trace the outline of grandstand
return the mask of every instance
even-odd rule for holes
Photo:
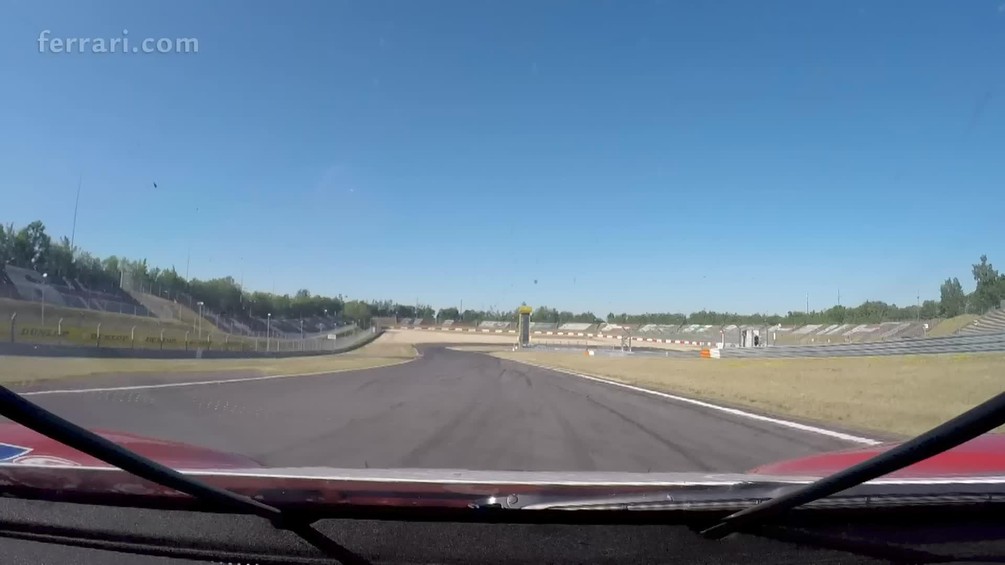
[[[139,316],[152,316],[148,309],[135,300],[132,296],[120,289],[114,288],[100,290],[88,288],[78,280],[64,279],[55,275],[46,276],[35,271],[7,264],[0,271],[0,297],[47,303],[56,306],[84,309]]]
[[[925,336],[925,328],[922,322],[888,322],[880,324],[812,324],[796,327],[771,326],[754,324],[741,325],[731,324],[722,326],[703,324],[668,325],[664,324],[645,324],[629,331],[622,326],[613,324],[602,324],[599,329],[600,333],[607,335],[633,335],[640,338],[667,339],[683,341],[717,343],[722,342],[728,346],[740,344],[745,330],[749,336],[758,335],[760,343],[767,345],[781,345],[835,343],[850,343],[864,341],[882,341]]]
[[[0,298],[14,299],[15,300],[20,299],[20,296],[14,284],[6,273],[5,269],[0,268]]]
[[[903,321],[901,322],[885,322],[877,324],[810,324],[788,331],[782,332],[780,328],[773,328],[769,331],[775,332],[773,343],[780,345],[795,345],[852,343],[882,341],[922,337],[926,335],[925,322],[919,321]]]
[[[245,335],[250,336],[256,334],[252,328],[250,319],[240,320],[236,318],[228,317],[219,315],[211,311],[204,310],[203,314],[205,318],[211,320],[215,326],[219,327],[224,332],[236,335]]]
[[[993,333],[1005,332],[1005,308],[998,308],[990,312],[979,318],[959,331],[960,334],[968,335],[970,334]]]
[[[237,335],[258,336],[263,337],[268,333],[275,337],[296,338],[303,336],[327,333],[332,330],[344,327],[337,318],[320,316],[300,318],[279,318],[245,317],[241,318],[216,314],[204,310],[204,316],[211,320],[224,331]]]
[[[583,323],[569,322],[560,325],[558,328],[559,331],[568,332],[592,332],[597,328],[596,324],[588,323]]]
[[[298,339],[301,335],[312,336],[329,333],[334,330],[344,328],[336,317],[315,316],[302,318],[302,327],[300,318],[282,318],[274,317],[270,320],[266,318],[245,315],[239,316],[219,314],[202,306],[202,329],[236,336],[265,337],[267,333],[277,338]],[[198,327],[199,313],[200,308],[197,301],[185,294],[179,294],[171,300],[140,292],[136,292],[131,295],[157,317],[164,320],[179,321],[193,328]]]
[[[645,324],[637,329],[635,333],[637,335],[652,337],[683,339],[712,338],[719,339],[721,330],[727,329],[712,325],[690,324],[681,325],[655,324]],[[732,326],[733,330],[737,326]]]
[[[93,344],[98,331],[109,340],[116,339],[118,341],[106,341],[107,345],[113,347],[131,347],[130,336],[135,336],[137,344],[159,343],[160,336],[164,336],[168,348],[184,346],[186,336],[196,341],[198,334],[189,326],[177,321],[165,321],[154,317],[112,313],[100,310],[76,308],[46,303],[0,298],[0,316],[7,320],[16,314],[16,340],[60,341],[64,343]],[[0,339],[6,340],[11,339],[10,330],[13,324],[1,324],[0,329]],[[48,328],[49,333],[34,333]],[[203,335],[211,333],[206,331]]]
[[[130,295],[155,316],[163,320],[172,320],[180,322],[191,327],[197,327],[199,323],[199,317],[197,313],[186,305],[175,300],[171,300],[144,293],[135,292]],[[220,332],[222,328],[209,319],[205,312],[202,320],[203,328],[209,331]]]
[[[809,324],[801,326],[770,326],[763,324],[730,324],[722,326],[709,324],[648,324],[640,325],[601,323],[595,324],[571,322],[562,324],[546,322],[530,322],[530,331],[541,334],[595,336],[608,337],[631,336],[644,340],[663,340],[697,344],[710,344],[723,343],[725,347],[751,346],[756,342],[760,345],[812,345],[891,341],[925,337],[936,321],[900,321],[874,324]],[[487,332],[514,331],[517,323],[506,321],[482,321],[475,324],[475,329]],[[1005,313],[999,312],[980,325],[969,328],[970,333],[979,327],[986,331],[1005,331]],[[404,328],[435,326],[431,320],[402,319],[393,325]],[[469,324],[448,319],[439,325],[443,329],[471,328]]]
[[[620,335],[628,335],[635,332],[638,328],[638,326],[631,324],[620,324],[604,323],[599,326],[598,331],[603,334]]]

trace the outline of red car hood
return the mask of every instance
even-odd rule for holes
[[[890,474],[886,478],[919,478],[997,476],[1005,475],[1005,434],[985,434],[955,448]],[[895,447],[899,443],[888,443],[875,446],[832,452],[763,465],[750,471],[752,474],[778,476],[808,476],[819,477],[828,475],[864,461]]]
[[[182,443],[162,440],[126,433],[97,429],[92,431],[116,444],[175,469],[242,469],[261,468],[262,464],[245,456],[212,450]],[[0,463],[27,465],[109,467],[106,463],[17,424],[0,424]]]
[[[248,470],[265,468],[260,463],[246,456],[132,434],[98,429],[95,433],[139,454],[175,469],[204,470]],[[930,477],[1005,475],[1005,434],[986,434],[944,453],[901,470],[888,476],[917,478]],[[31,465],[109,467],[103,462],[19,425],[0,423],[0,463]],[[752,474],[779,477],[821,477],[841,470],[884,452],[899,444],[889,443],[875,446],[831,452],[763,465],[748,471]]]
[[[813,478],[836,472],[891,448],[894,444],[824,454],[761,466],[745,474],[473,471],[442,469],[392,469],[268,468],[245,456],[119,432],[95,430],[98,434],[122,446],[207,483],[271,503],[412,507],[445,507],[464,508],[486,498],[608,497],[652,492],[662,488],[676,493],[697,492],[699,496],[745,497],[749,485],[774,489],[812,482]],[[0,489],[12,496],[74,498],[105,500],[115,496],[143,497],[142,505],[157,499],[178,501],[188,496],[125,473],[89,456],[15,424],[0,424]],[[967,476],[971,481],[1005,489],[1005,435],[987,435],[887,477],[901,477],[898,488],[928,479]],[[769,498],[783,491],[767,489],[750,498]]]

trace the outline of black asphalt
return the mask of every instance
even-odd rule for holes
[[[311,466],[401,468],[454,468],[484,470],[669,471],[744,471],[762,463],[855,446],[842,440],[751,420],[481,354],[428,347],[418,360],[396,366],[326,375],[180,387],[29,396],[35,402],[86,427],[124,431],[244,454],[270,466]],[[73,387],[88,386],[76,379]]]

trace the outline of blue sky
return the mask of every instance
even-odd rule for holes
[[[8,4],[0,28],[0,220],[20,224],[41,218],[54,235],[69,235],[78,176],[84,178],[75,242],[92,252],[141,258],[183,271],[190,248],[192,277],[243,276],[247,288],[291,292],[304,286],[314,292],[478,308],[536,304],[594,312],[721,310],[771,312],[831,305],[878,298],[903,304],[937,296],[941,280],[954,275],[972,287],[968,270],[981,252],[1005,263],[1005,4],[1002,0],[957,2],[796,1],[636,2],[594,1],[277,2],[197,1],[88,3],[72,1]],[[120,38],[124,28],[134,43],[146,37],[198,38],[198,54],[39,53],[38,34],[51,29],[51,37]]]

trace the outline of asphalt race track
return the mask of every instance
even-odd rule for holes
[[[744,471],[765,462],[856,446],[843,440],[732,415],[481,354],[427,346],[419,359],[397,366],[324,375],[161,388],[141,388],[148,383],[166,381],[165,377],[130,376],[111,382],[74,383],[74,387],[135,385],[134,389],[32,395],[28,398],[85,427],[123,431],[245,454],[269,466],[323,466],[357,468],[454,468],[484,470],[671,471]],[[193,380],[220,378],[203,375]]]

